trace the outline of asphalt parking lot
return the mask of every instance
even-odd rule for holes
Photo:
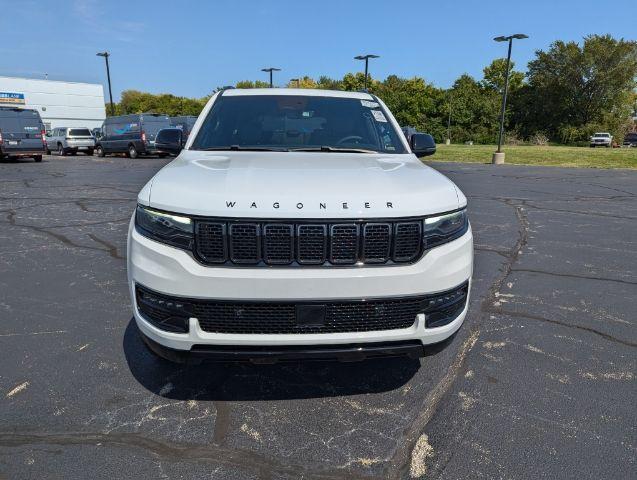
[[[636,469],[637,341],[637,175],[636,171],[546,168],[434,163],[433,167],[450,176],[468,195],[476,245],[475,272],[470,312],[462,329],[445,348],[420,360],[390,359],[347,364],[317,363],[266,366],[236,365],[174,366],[158,360],[145,350],[131,321],[125,266],[127,225],[140,187],[168,160],[46,156],[42,164],[0,162],[0,478],[127,478],[288,479],[405,478],[634,478]]]

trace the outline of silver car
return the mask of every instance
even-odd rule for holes
[[[48,153],[55,151],[62,156],[69,154],[74,155],[79,151],[87,155],[92,156],[95,148],[95,139],[88,128],[79,128],[57,127],[47,134],[46,138]]]

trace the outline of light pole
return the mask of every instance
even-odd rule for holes
[[[264,68],[260,70],[264,72],[269,72],[269,76],[270,88],[273,88],[273,71],[281,71],[281,69],[272,67],[267,67],[269,68]]]
[[[450,145],[450,134],[451,114],[451,95],[448,97],[450,97],[448,103],[448,115],[447,134],[446,145]]]
[[[503,164],[505,159],[505,154],[501,150],[504,127],[506,104],[508,88],[510,63],[511,58],[512,44],[513,39],[525,39],[529,37],[524,34],[516,34],[508,36],[501,36],[493,38],[497,42],[504,42],[508,41],[508,51],[505,75],[505,81],[503,93],[500,117],[500,124],[498,140],[498,150],[493,154],[492,161],[493,164]]]
[[[370,58],[379,58],[379,55],[368,54],[366,55],[360,55],[353,58],[359,60],[364,60],[365,62],[365,79],[364,86],[365,90],[367,90],[368,80],[368,62]]]
[[[99,52],[95,55],[100,56],[105,58],[108,84],[109,91],[110,107],[111,115],[114,115],[114,110],[112,92],[110,75],[109,62],[109,58],[110,54],[108,51],[100,52]]]

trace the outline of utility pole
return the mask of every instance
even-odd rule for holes
[[[504,124],[506,108],[506,104],[508,89],[510,62],[511,60],[512,44],[513,39],[524,39],[529,37],[524,34],[516,34],[509,36],[500,36],[493,39],[497,42],[508,42],[508,51],[505,75],[505,81],[502,100],[500,116],[500,123],[498,139],[498,150],[493,154],[492,161],[493,164],[503,164],[505,159],[505,154],[501,150],[501,148],[504,130]]]

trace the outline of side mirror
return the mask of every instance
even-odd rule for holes
[[[432,136],[428,134],[424,133],[415,133],[411,135],[410,144],[411,149],[414,154],[419,158],[432,155],[436,152],[436,145],[434,140]]]
[[[46,137],[51,137],[52,135],[53,134],[49,131],[48,130],[45,134]]]
[[[175,155],[179,154],[182,149],[182,130],[175,128],[166,128],[168,129],[163,129],[158,132],[155,139],[155,148],[159,151]]]

